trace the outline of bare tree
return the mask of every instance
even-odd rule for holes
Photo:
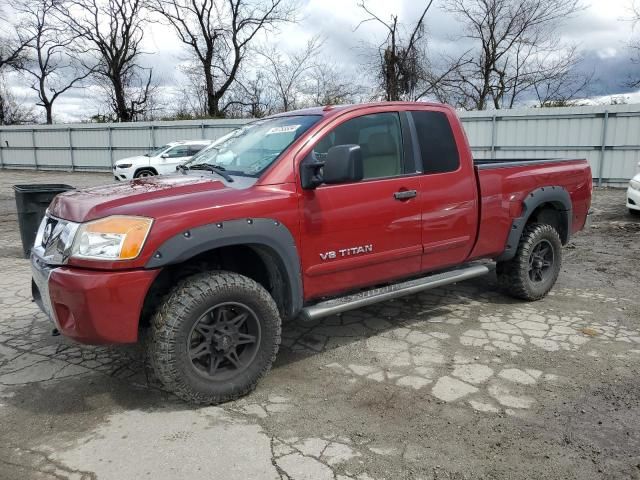
[[[308,89],[309,74],[313,68],[317,66],[318,56],[322,47],[322,39],[317,36],[309,40],[303,49],[290,53],[282,53],[275,45],[260,53],[266,63],[266,69],[269,81],[278,98],[280,110],[285,112],[297,108],[300,98],[304,91]]]
[[[272,87],[264,71],[259,69],[251,75],[241,73],[230,89],[227,104],[227,116],[240,118],[244,117],[255,118],[262,118],[275,112],[276,110],[276,96]]]
[[[10,21],[8,13],[3,9],[3,5],[0,5],[0,76],[9,68],[17,68],[23,63],[26,46],[33,39],[22,29],[19,21]],[[11,94],[10,93],[3,80],[3,84],[0,90],[0,124],[7,124],[10,120],[7,112],[9,111],[7,106],[11,103],[11,99],[2,96]]]
[[[630,44],[630,48],[632,49],[633,55],[632,59],[635,64],[640,64],[640,38],[634,38]],[[633,1],[631,7],[632,15],[632,19],[634,30],[640,23],[640,1]],[[636,88],[640,87],[640,74],[636,78],[632,78],[628,83],[630,88]]]
[[[142,13],[144,5],[143,0],[63,0],[57,9],[66,25],[81,42],[84,49],[95,57],[97,64],[94,68],[95,77],[108,94],[109,105],[117,121],[131,121],[145,116],[154,88],[151,68],[143,68],[139,63],[143,54],[141,47],[145,23]],[[94,67],[85,63],[88,68]]]
[[[387,32],[385,40],[378,47],[378,59],[374,68],[380,87],[383,91],[385,100],[390,101],[400,100],[414,92],[418,87],[419,83],[426,75],[423,62],[424,54],[423,42],[425,38],[424,20],[434,0],[429,0],[417,21],[408,31],[399,23],[397,15],[392,15],[389,21],[383,20],[369,8],[364,0],[357,4],[368,16],[357,25],[356,30],[364,23],[375,22],[383,26]]]
[[[389,21],[384,20],[370,9],[365,0],[361,0],[358,5],[368,16],[356,26],[356,31],[363,23],[374,22],[383,26],[386,31],[385,40],[376,46],[377,57],[371,66],[384,99],[389,101],[402,100],[418,101],[426,97],[439,97],[443,87],[463,62],[462,57],[451,57],[444,55],[433,56],[429,54],[425,23],[427,14],[435,0],[428,0],[417,21],[409,26],[400,23],[398,15],[391,15]]]
[[[310,97],[311,104],[317,106],[332,105],[336,105],[348,103],[354,103],[360,101],[365,91],[365,87],[357,80],[345,74],[343,69],[339,68],[332,62],[326,60],[321,62],[312,69],[310,73],[310,79],[308,89],[305,93]]]
[[[580,9],[579,0],[448,0],[445,8],[461,20],[467,33],[462,37],[472,41],[473,46],[448,84],[446,91],[449,101],[465,108],[485,109],[491,105],[495,108],[510,107],[526,93],[546,85],[549,92],[559,89],[557,85],[566,84],[569,77],[575,73],[576,51],[574,47],[565,47],[559,42],[556,32],[562,21]]]
[[[543,57],[537,60],[540,65],[537,71],[545,73],[533,83],[533,88],[540,107],[557,106],[569,106],[579,104],[577,96],[587,93],[594,77],[594,72],[586,72],[578,70],[578,66],[582,59],[576,54],[574,46],[559,57],[549,60]]]
[[[19,125],[36,123],[36,116],[32,108],[25,106],[25,102],[16,98],[13,93],[9,90],[3,77],[0,75],[0,125]]]
[[[206,91],[206,110],[208,115],[214,117],[224,116],[226,106],[221,104],[223,98],[235,81],[249,47],[259,32],[269,30],[281,23],[291,21],[295,11],[295,4],[290,0],[152,0],[152,8],[160,14],[173,27],[180,40],[189,49],[197,67],[201,71]]]
[[[10,21],[8,18],[9,14],[4,10],[2,5],[0,5],[0,72],[7,67],[18,65],[24,57],[24,51],[32,38],[29,34],[22,29],[22,23],[18,20]]]
[[[75,37],[63,28],[54,15],[55,0],[43,0],[39,2],[24,1],[17,9],[24,15],[23,29],[32,40],[25,48],[25,59],[17,68],[32,80],[31,87],[36,93],[39,99],[38,105],[45,109],[46,123],[53,124],[53,105],[57,98],[73,87],[92,73],[93,68],[83,68],[74,58],[83,53],[74,48]]]

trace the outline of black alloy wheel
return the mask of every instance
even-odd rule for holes
[[[194,325],[190,333],[187,346],[192,366],[200,374],[212,380],[219,381],[231,379],[246,369],[255,357],[261,339],[261,327],[256,315],[249,307],[243,304],[234,302],[225,302],[217,305],[209,309]]]
[[[518,248],[514,257],[510,260],[498,262],[496,272],[499,285],[508,295],[519,299],[532,301],[541,299],[549,292],[554,285],[560,272],[562,256],[562,243],[557,230],[552,225],[532,223],[526,226],[519,241]]]
[[[542,240],[537,244],[535,245],[529,257],[529,266],[528,273],[529,277],[532,282],[542,282],[547,281],[552,273],[552,269],[555,256],[552,244],[547,240]]]

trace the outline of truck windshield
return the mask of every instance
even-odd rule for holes
[[[298,138],[322,117],[318,115],[299,115],[264,119],[250,123],[222,137],[200,152],[189,161],[183,165],[188,168],[193,168],[199,165],[206,164],[221,167],[229,174],[234,175],[257,177],[268,167]]]

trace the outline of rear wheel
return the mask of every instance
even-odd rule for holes
[[[182,281],[166,299],[152,320],[151,337],[149,344],[149,355],[155,374],[163,385],[182,399],[195,403],[216,404],[235,399],[252,391],[258,382],[269,370],[279,348],[281,324],[277,306],[267,291],[255,281],[241,275],[229,272],[209,272],[195,275]]]
[[[525,300],[537,300],[545,296],[554,285],[560,272],[561,262],[561,253],[562,245],[558,233],[552,226],[545,224],[529,224],[525,229],[521,237],[516,255],[511,260],[497,263],[497,274],[500,287],[513,297]]]
[[[144,178],[149,177],[157,175],[156,174],[153,170],[149,169],[141,169],[135,172],[134,178]]]

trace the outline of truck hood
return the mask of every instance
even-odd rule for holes
[[[149,177],[126,182],[70,191],[56,196],[49,207],[49,212],[56,217],[76,222],[83,222],[115,214],[130,214],[145,215],[150,206],[157,208],[158,204],[205,192],[209,193],[222,191],[233,190],[214,175],[186,175],[178,174],[172,175]]]

